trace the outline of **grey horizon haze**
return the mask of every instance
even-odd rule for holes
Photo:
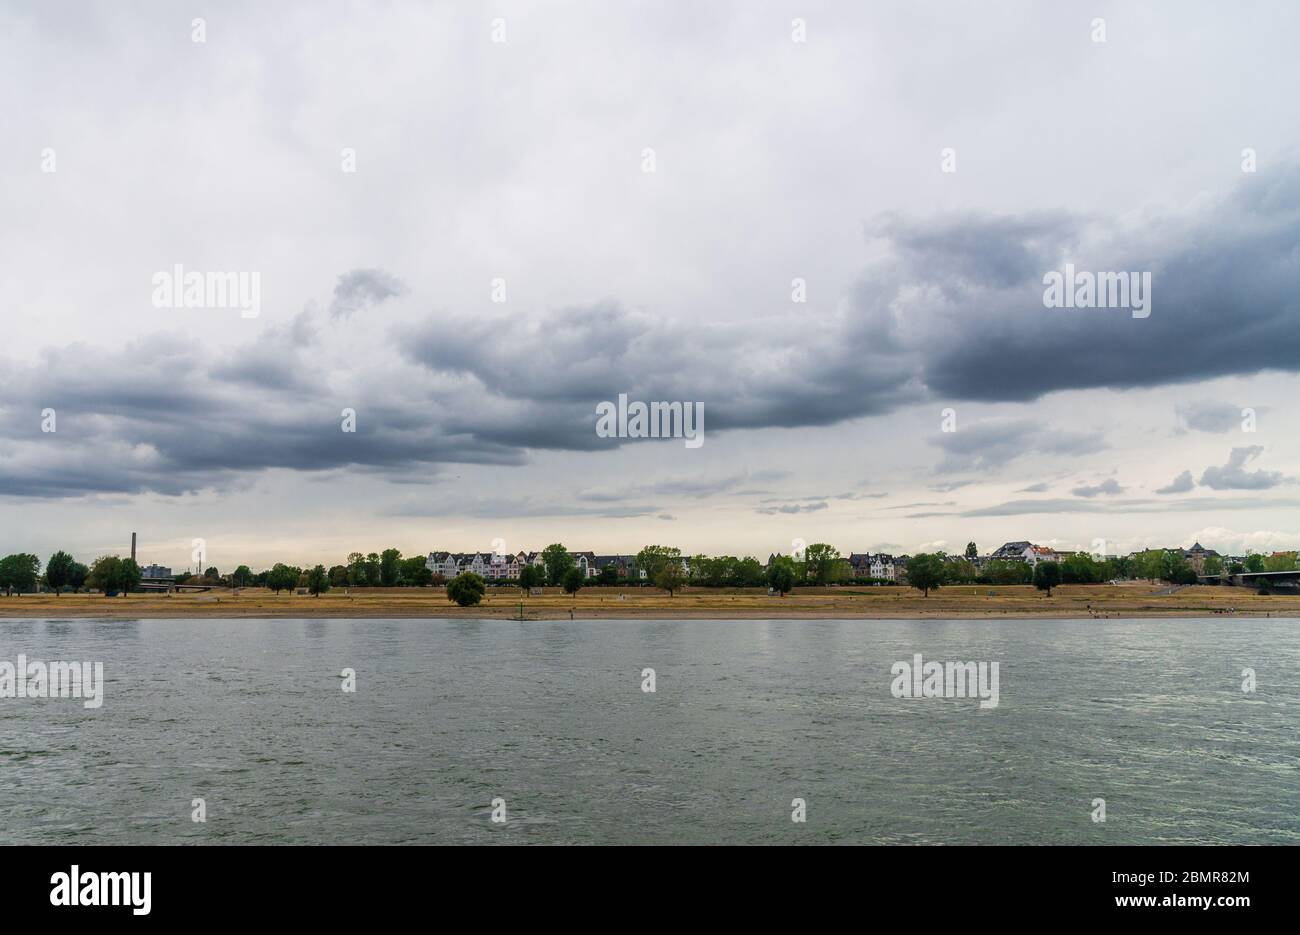
[[[1300,548],[1300,129],[1293,117],[1300,21],[1284,3],[1092,3],[1086,10],[1024,3],[868,5],[809,3],[222,4],[219,8],[18,2],[0,9],[0,202],[4,340],[0,355],[0,551],[122,553],[137,530],[143,561],[185,568],[193,537],[206,540],[211,565],[338,564],[349,551],[538,550],[550,542],[613,553],[660,541],[694,552],[765,556],[799,539],[852,551],[990,548],[1019,538],[1062,548],[1206,545],[1230,553]],[[706,444],[598,435],[597,406],[619,399],[703,403]],[[1046,307],[1043,276],[1065,268],[1150,274],[1149,318],[1115,307]],[[152,276],[175,269],[258,275],[258,312],[151,301]]]

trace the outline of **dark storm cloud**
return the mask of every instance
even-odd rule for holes
[[[268,328],[266,337],[253,344],[240,347],[225,354],[207,370],[212,379],[241,385],[250,390],[305,394],[322,392],[323,385],[316,375],[306,366],[300,356],[300,348],[310,345],[315,338],[306,315],[299,315],[288,329]]]
[[[348,467],[410,471],[415,465],[442,462],[516,464],[524,460],[523,450],[484,438],[447,432],[431,414],[428,399],[367,392],[334,393],[314,378],[307,364],[287,350],[271,345],[276,359],[266,357],[267,346],[257,341],[210,361],[194,350],[170,351],[166,342],[136,341],[113,353],[74,346],[46,353],[37,365],[5,367],[0,373],[0,436],[6,443],[6,456],[0,463],[0,495],[62,497],[99,493],[182,493],[209,487],[229,488],[241,475],[270,468],[317,471]],[[358,410],[356,432],[342,432],[342,409]],[[43,433],[41,412],[55,410],[56,432]]]
[[[996,217],[968,214],[929,221],[906,220],[896,215],[887,215],[868,232],[889,242],[910,271],[925,271],[925,282],[956,294],[963,294],[973,288],[1002,289],[1015,287],[1028,280],[1038,281],[1054,260],[1059,243],[1077,234],[1081,221],[1060,215],[1043,213],[1014,217]]]
[[[1292,166],[1267,176],[1245,176],[1231,195],[1192,215],[1144,218],[1140,225],[1110,224],[1063,215],[1036,215],[1032,223],[1015,224],[999,218],[970,217],[894,234],[900,287],[926,296],[911,307],[924,384],[941,397],[990,401],[1028,401],[1059,389],[1146,387],[1269,370],[1300,371],[1300,294],[1297,283],[1296,243],[1300,236],[1300,173]],[[1080,270],[1152,272],[1151,317],[1136,320],[1126,308],[1044,308],[1042,276],[1070,261]],[[971,273],[986,263],[997,273],[981,276]],[[936,239],[950,246],[931,246]]]
[[[921,396],[907,360],[879,352],[862,323],[824,317],[812,323],[802,320],[807,313],[766,322],[718,324],[686,323],[634,313],[611,301],[550,311],[537,320],[471,319],[451,330],[437,318],[416,329],[402,345],[402,354],[432,371],[470,376],[495,397],[556,404],[583,413],[594,435],[595,405],[627,393],[629,400],[703,402],[706,430],[827,425],[861,416],[884,413]]]

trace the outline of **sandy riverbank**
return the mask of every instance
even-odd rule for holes
[[[710,619],[823,618],[904,618],[1103,617],[1111,618],[1220,616],[1227,611],[1239,616],[1300,616],[1300,595],[1259,595],[1245,588],[1194,586],[1172,591],[1164,585],[1132,583],[1121,585],[1061,586],[1049,597],[1029,586],[995,587],[949,586],[925,596],[915,589],[896,587],[801,588],[783,598],[770,596],[763,590],[689,588],[672,596],[655,589],[584,588],[575,597],[549,587],[542,596],[522,598],[524,619],[654,618]],[[236,592],[222,589],[204,593],[136,594],[111,599],[98,595],[28,595],[0,598],[0,617],[33,618],[128,618],[277,617],[418,618],[422,617],[519,618],[521,597],[518,588],[490,588],[482,605],[465,609],[447,601],[442,588],[412,588],[332,590],[319,597],[249,588]]]

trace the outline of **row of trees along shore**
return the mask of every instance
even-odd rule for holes
[[[177,573],[175,584],[267,588],[277,593],[301,588],[316,596],[333,588],[448,586],[448,599],[467,604],[479,603],[489,585],[524,589],[552,586],[573,594],[585,586],[622,587],[654,586],[673,594],[682,587],[731,588],[767,587],[783,596],[797,587],[841,585],[895,585],[895,581],[858,577],[846,558],[833,546],[823,543],[810,544],[800,556],[774,556],[766,567],[753,557],[694,555],[685,561],[678,547],[645,545],[627,565],[607,564],[594,578],[587,577],[565,545],[556,542],[542,550],[542,565],[525,565],[517,579],[487,581],[467,571],[448,582],[427,568],[425,555],[403,557],[400,549],[348,554],[346,564],[305,568],[280,562],[255,574],[246,564],[223,576],[217,567],[209,567],[201,574]],[[906,582],[926,594],[946,584],[1033,585],[1047,591],[1059,584],[1092,584],[1118,579],[1161,580],[1176,584],[1195,584],[1197,573],[1176,550],[1152,549],[1129,556],[1102,559],[1080,552],[1032,566],[1024,562],[995,560],[977,564],[975,543],[968,544],[964,557],[950,557],[942,552],[913,554],[906,560]],[[6,596],[45,589],[54,592],[90,590],[111,594],[139,589],[143,570],[133,559],[102,555],[88,567],[61,550],[47,560],[43,574],[38,556],[19,552],[0,558],[0,588]],[[1282,552],[1271,555],[1248,554],[1243,561],[1226,565],[1217,555],[1205,559],[1204,575],[1297,569],[1297,552]]]

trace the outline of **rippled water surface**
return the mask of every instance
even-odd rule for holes
[[[98,711],[68,699],[0,699],[0,843],[1300,843],[1300,621],[1277,619],[1102,621],[598,621],[332,620],[0,620],[0,659],[102,661],[106,699]],[[889,667],[919,652],[927,659],[999,662],[1000,706],[982,711],[974,699],[894,699]],[[505,799],[507,823],[491,823],[492,799]],[[807,801],[807,823],[789,820],[796,796]],[[345,666],[357,672],[356,693],[340,690]],[[1094,798],[1106,799],[1106,823],[1090,820]],[[207,802],[207,823],[190,820],[196,797]],[[1241,691],[1244,668],[1256,671],[1257,692]],[[644,668],[656,671],[656,693],[641,691]]]

